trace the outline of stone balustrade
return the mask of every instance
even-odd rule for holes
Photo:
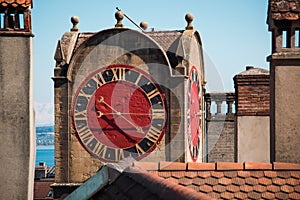
[[[231,92],[226,92],[228,93],[206,93],[205,96],[206,115],[206,119],[209,120],[217,118],[226,116],[228,118],[233,118],[233,117],[235,113],[235,108],[233,107],[235,103],[235,93]],[[215,108],[214,106],[215,103]]]

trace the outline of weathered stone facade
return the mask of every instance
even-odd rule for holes
[[[206,142],[207,140],[206,147],[207,156],[206,161],[209,162],[216,162],[220,161],[229,162],[234,162],[235,158],[235,115],[232,108],[235,101],[235,93],[205,93],[206,109]],[[212,109],[211,106],[214,102],[217,108],[216,113],[212,113]],[[221,108],[224,102],[227,106],[227,111],[224,113]]]
[[[267,58],[270,63],[270,72],[271,112],[270,116],[271,140],[271,160],[279,162],[293,162],[300,163],[300,158],[299,150],[300,142],[300,125],[299,121],[300,111],[300,103],[299,99],[300,93],[300,81],[300,61],[299,30],[300,26],[299,13],[299,1],[295,0],[278,2],[274,0],[270,0],[270,4],[268,16],[268,21],[269,29],[272,33],[272,54]]]
[[[0,199],[33,199],[33,189],[35,154],[35,131],[34,122],[33,99],[33,78],[32,45],[32,34],[30,18],[31,1],[0,0],[0,86],[1,90],[0,99],[0,157],[1,163],[0,174],[1,178],[0,185]],[[24,15],[24,21],[20,21],[19,15]],[[23,28],[20,24],[24,24]]]

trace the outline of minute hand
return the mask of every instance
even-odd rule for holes
[[[104,99],[101,95],[99,102],[102,103],[103,103],[119,116],[120,116],[135,128],[136,128],[137,132],[140,134],[144,134],[144,133],[141,127],[139,127],[134,124],[124,116],[118,111],[114,109],[114,108],[104,101]]]

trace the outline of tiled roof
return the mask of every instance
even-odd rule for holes
[[[174,42],[182,35],[182,31],[156,31],[154,32],[145,32],[145,34],[152,38],[155,41],[162,47],[164,51],[168,51]],[[90,37],[96,33],[80,33],[78,36],[78,38],[75,46],[74,51],[85,41]],[[176,50],[175,48],[174,51]]]
[[[98,173],[84,183],[76,190],[67,197],[67,199],[78,199],[88,188],[90,193],[89,198],[96,199],[211,199],[209,198],[224,199],[300,199],[300,164],[273,162],[275,163],[256,163],[252,162],[238,163],[223,162],[211,163],[193,163],[161,162],[157,163],[149,162],[134,162],[130,161],[125,164],[121,164],[107,165],[101,168]]]
[[[181,36],[183,31],[154,31],[152,32],[145,32],[146,36],[147,35],[157,42],[163,49],[163,50],[167,52],[173,43]]]
[[[193,199],[206,200],[211,199],[210,197],[200,193],[198,193],[193,190],[171,182],[156,175],[142,170],[136,167],[129,167],[122,173],[120,175],[114,182],[109,185],[104,189],[98,192],[92,199],[130,199],[134,200],[147,199],[178,199],[183,200],[187,199],[191,200]]]
[[[135,166],[146,169],[159,176],[164,178],[169,181],[208,195],[214,198],[231,199],[235,198],[240,199],[300,199],[300,164],[282,163],[275,162],[273,163],[253,163],[249,162],[243,163],[225,163],[221,162],[213,163],[170,163],[166,162],[156,163],[148,163],[136,162]]]
[[[52,197],[48,197],[48,195],[51,190],[50,186],[54,183],[52,182],[39,182],[35,181],[34,184],[34,200],[50,199],[54,199]]]
[[[28,7],[32,6],[32,0],[0,0],[0,6],[5,7],[9,6],[18,7]]]
[[[74,51],[76,51],[79,46],[90,37],[96,33],[80,33],[78,36],[78,38],[76,44],[74,48]]]
[[[270,0],[269,3],[272,19],[277,20],[298,20],[300,15],[300,1],[298,0]]]

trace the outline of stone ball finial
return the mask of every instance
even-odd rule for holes
[[[123,12],[119,10],[119,12],[118,10],[115,14],[115,17],[117,21],[117,24],[116,22],[115,27],[123,27],[124,26],[122,21],[124,17],[124,16]]]
[[[185,15],[185,20],[187,21],[187,25],[185,29],[188,30],[192,30],[193,28],[192,21],[194,20],[194,16],[190,13],[189,13]]]
[[[77,25],[78,24],[80,20],[78,16],[73,16],[71,17],[71,21],[73,25],[73,28],[72,26],[71,31],[79,31],[79,29]]]
[[[140,26],[143,30],[147,30],[148,26],[148,23],[144,21],[143,20],[140,24]]]

